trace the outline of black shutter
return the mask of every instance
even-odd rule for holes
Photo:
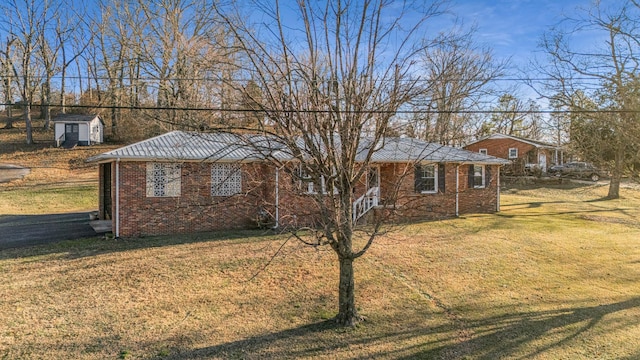
[[[438,191],[442,193],[446,192],[445,191],[445,179],[446,175],[445,170],[445,164],[443,163],[439,163],[438,166]]]
[[[424,183],[422,177],[422,170],[420,165],[416,164],[414,167],[414,186],[415,192],[419,193],[423,190],[424,186]]]
[[[485,186],[488,187],[490,186],[491,176],[490,166],[489,165],[485,165]]]
[[[470,165],[469,167],[468,174],[468,187],[472,189],[473,187],[474,189],[474,165]]]

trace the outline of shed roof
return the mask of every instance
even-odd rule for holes
[[[89,158],[88,162],[110,162],[118,159],[122,160],[145,161],[204,161],[215,162],[258,161],[270,158],[276,158],[282,161],[293,160],[293,156],[286,146],[279,142],[276,138],[252,134],[208,133],[174,131]],[[371,162],[380,163],[416,161],[493,164],[500,165],[508,163],[506,160],[461,149],[432,143],[428,143],[418,139],[393,137],[384,139],[375,145],[376,149],[371,158]],[[372,138],[362,138],[360,144],[360,150],[355,160],[361,162],[365,160],[367,150],[374,146]]]
[[[52,121],[57,122],[90,122],[95,119],[98,118],[98,120],[104,124],[104,123],[100,117],[100,116],[96,115],[74,114],[59,114],[52,119]]]

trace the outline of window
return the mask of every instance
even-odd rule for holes
[[[220,163],[215,163],[211,165],[211,196],[231,196],[242,192],[242,176],[240,166],[236,164]]]
[[[483,155],[487,155],[487,149],[479,149],[479,153]]]
[[[434,164],[426,164],[424,165],[417,165],[415,172],[415,188],[416,192],[423,193],[433,193],[437,192],[438,188],[438,167]]]
[[[147,197],[175,197],[180,196],[181,186],[181,168],[180,164],[166,163],[147,163],[146,192]]]
[[[485,166],[483,165],[473,165],[472,167],[473,187],[476,188],[484,188],[485,186]]]
[[[509,159],[514,159],[518,158],[518,149],[516,148],[509,148],[509,152],[508,155]]]
[[[324,176],[320,176],[319,179],[313,179],[311,175],[307,174],[301,166],[299,170],[300,185],[303,192],[307,194],[318,194],[319,192],[323,194],[327,194],[327,186],[326,181]],[[334,187],[334,193],[337,193],[337,188]]]

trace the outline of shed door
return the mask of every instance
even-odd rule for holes
[[[68,141],[73,141],[77,142],[79,139],[79,125],[77,124],[65,124],[65,140]]]

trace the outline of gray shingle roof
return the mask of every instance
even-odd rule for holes
[[[272,157],[282,160],[293,159],[286,147],[274,139],[259,135],[240,135],[225,133],[195,133],[174,131],[168,133],[101,154],[88,159],[89,162],[109,162],[118,159],[124,160],[157,161],[219,161],[223,162],[246,161],[257,161]],[[387,162],[397,162],[418,161],[493,164],[499,165],[509,163],[505,160],[457,148],[428,143],[417,139],[407,138],[385,138],[383,142],[376,145],[377,149],[372,156],[371,161],[380,163]],[[372,146],[372,139],[362,138],[360,145],[361,150],[355,160],[364,161],[367,150]]]

